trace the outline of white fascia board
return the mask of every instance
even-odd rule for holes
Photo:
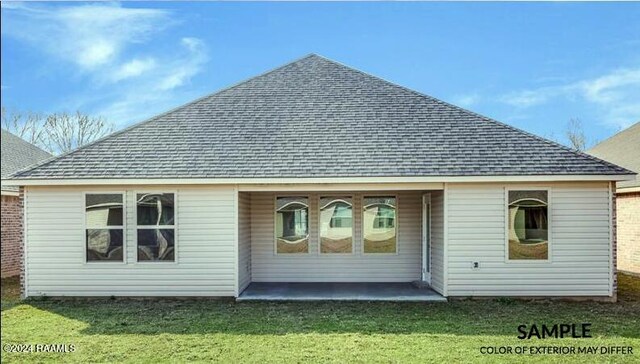
[[[491,182],[528,182],[577,181],[624,181],[636,179],[634,175],[539,175],[535,176],[446,176],[424,177],[340,177],[318,178],[166,178],[138,178],[116,179],[22,179],[2,180],[2,184],[18,186],[81,185],[165,185],[170,184],[183,185],[212,184],[241,185],[289,184],[293,185],[306,184],[325,184],[370,183],[374,184],[389,183],[438,183]]]

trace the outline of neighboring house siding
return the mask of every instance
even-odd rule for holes
[[[432,214],[431,221],[431,285],[433,289],[442,294],[444,290],[444,193],[439,191],[431,193]]]
[[[550,262],[506,262],[505,188],[535,188],[537,185],[495,184],[447,184],[448,238],[448,296],[609,296],[612,282],[610,262],[611,246],[610,190],[607,183],[556,183],[541,186],[550,188]],[[471,269],[474,261],[480,262],[480,269]]]
[[[112,187],[99,186],[92,188],[63,188],[27,187],[25,200],[27,217],[26,266],[26,295],[72,296],[233,296],[235,292],[236,267],[235,242],[236,233],[235,208],[235,194],[233,188],[225,187],[138,186],[126,187]],[[83,192],[126,191],[126,263],[114,262],[85,262],[84,249],[85,240]],[[135,195],[137,191],[177,192],[176,262],[136,262]]]
[[[251,282],[251,195],[248,193],[239,193],[238,198],[238,280],[239,292],[242,292]]]
[[[640,274],[640,192],[632,193],[617,193],[617,224],[618,228],[617,233],[617,262],[619,270]]]
[[[1,195],[1,252],[1,278],[19,275],[21,269],[22,233],[22,210],[20,204],[19,196]]]
[[[420,279],[421,262],[422,192],[418,191],[398,192],[371,192],[289,193],[251,193],[251,229],[252,247],[251,251],[252,273],[252,280],[258,282],[408,282]],[[364,196],[396,195],[398,207],[398,254],[363,254],[361,229],[362,213],[362,198]],[[352,196],[354,205],[354,254],[318,254],[318,202],[320,196]],[[310,204],[309,215],[310,246],[308,254],[274,254],[274,201],[276,196],[308,196]]]

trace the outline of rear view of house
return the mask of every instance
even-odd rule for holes
[[[616,186],[616,195],[617,243],[617,258],[618,268],[622,271],[640,275],[640,179],[637,175],[634,180],[619,182]],[[595,156],[620,165],[633,171],[640,171],[640,121],[632,126],[593,147],[587,152]]]
[[[482,116],[315,55],[311,55],[158,116],[34,168],[16,174],[11,182],[23,187],[26,212],[24,292],[28,296],[245,296],[253,289],[274,290],[292,283],[357,287],[357,283],[385,283],[410,287],[417,280],[441,297],[484,296],[569,297],[616,298],[614,202],[615,182],[633,179],[633,172]]]
[[[22,222],[23,212],[17,187],[2,184],[1,189],[1,250],[1,274],[2,278],[18,275],[20,272],[22,252]],[[24,168],[50,158],[50,154],[3,129],[1,129],[1,173],[3,179]]]

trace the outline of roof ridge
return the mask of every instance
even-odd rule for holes
[[[478,117],[488,122],[491,122],[499,126],[519,132],[550,145],[557,147],[579,156],[585,157],[610,167],[614,167],[621,168],[621,167],[604,160],[598,158],[586,153],[571,148],[554,141],[544,138],[524,130],[496,120],[478,113],[450,103],[407,87],[388,80],[342,63],[316,54],[316,56],[332,63],[373,78],[380,80],[390,85],[410,92],[418,96],[426,98],[432,101],[458,110]],[[625,168],[623,168],[624,170],[635,173]]]
[[[98,156],[103,147],[95,147],[103,142],[106,149],[122,147],[120,144],[130,139],[121,135],[131,132],[136,135],[141,134],[135,129],[153,123],[146,129],[161,129],[170,134],[179,130],[185,120],[207,120],[191,116],[190,110],[202,107],[216,108],[217,103],[227,99],[224,93],[243,85],[237,92],[241,93],[245,88],[251,92],[254,86],[260,88],[263,83],[273,86],[271,81],[279,81],[278,77],[288,77],[290,73],[307,72],[315,67],[324,68],[328,72],[342,73],[345,77],[344,83],[351,79],[360,79],[378,89],[391,93],[410,94],[404,99],[417,106],[421,104],[430,104],[464,121],[459,127],[486,129],[494,133],[503,133],[514,138],[525,138],[540,144],[541,149],[546,150],[543,157],[561,164],[556,170],[563,167],[562,162],[557,162],[562,158],[587,166],[593,171],[608,169],[610,174],[629,174],[633,172],[584,153],[579,152],[547,139],[449,103],[423,93],[316,54],[311,53],[305,56],[213,92],[117,131],[73,150],[51,158],[13,173],[10,178],[18,179],[23,176],[38,175],[38,169],[46,170],[50,166],[55,170],[58,160],[63,167],[66,162],[73,164],[76,159],[81,160]],[[104,178],[109,172],[104,168],[101,173],[85,173],[91,178]],[[545,174],[535,166],[527,169],[529,173]],[[153,147],[148,144],[140,144],[143,152]],[[257,81],[250,83],[275,72],[279,72],[268,77],[265,82]],[[101,160],[108,160],[114,156],[102,154]],[[525,151],[515,146],[514,152],[521,154]],[[125,148],[131,148],[132,154],[137,148],[125,144]],[[384,103],[392,109],[395,103]],[[124,160],[119,161],[125,165],[127,157],[125,153]],[[183,144],[188,144],[188,138],[183,140]],[[311,61],[298,64],[307,59]],[[45,179],[47,174],[40,173]],[[268,86],[262,89],[270,90]],[[519,163],[514,159],[513,164]],[[440,121],[447,122],[446,118]],[[172,117],[166,116],[176,114]]]
[[[314,56],[326,59],[313,53],[298,58],[285,64],[268,70],[264,72],[210,93],[161,113],[114,132],[77,148],[59,155],[55,155],[37,164],[19,170],[11,174],[8,178],[18,177],[21,174],[46,165],[57,160],[88,148],[104,141],[110,138],[117,136],[141,126],[145,125],[174,112],[234,88],[258,78],[262,77],[303,60]]]

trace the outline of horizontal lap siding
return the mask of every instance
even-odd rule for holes
[[[550,262],[506,262],[505,185],[479,185],[449,184],[447,197],[448,219],[448,291],[450,296],[609,296],[610,270],[609,192],[607,183],[561,184],[545,185],[550,188]],[[509,188],[536,188],[530,185],[508,185]],[[480,269],[475,270],[470,267],[474,261],[480,262]]]
[[[239,292],[241,292],[251,283],[251,201],[249,193],[239,193],[238,198],[239,203],[238,214],[238,276]]]
[[[27,233],[27,295],[73,296],[233,296],[235,284],[235,237],[236,231],[234,190],[230,188],[210,187],[163,187],[153,186],[147,190],[177,192],[177,261],[173,263],[136,262],[135,191],[145,191],[144,187],[118,188],[114,187],[78,188],[28,188],[26,202],[28,224]],[[85,236],[83,192],[126,191],[126,263],[100,262],[86,263],[84,253]]]
[[[309,220],[310,230],[310,254],[274,255],[274,205],[275,193],[251,193],[251,231],[252,247],[251,251],[252,273],[252,280],[256,282],[407,282],[420,279],[421,259],[421,192],[398,192],[350,193],[346,192],[328,193],[295,193],[291,196],[309,196],[310,206]],[[381,196],[397,194],[399,239],[397,255],[363,255],[361,251],[361,224],[362,196]],[[320,196],[353,196],[354,208],[354,254],[318,254],[318,200]],[[285,192],[279,196],[287,196]]]
[[[443,192],[433,192],[431,195],[431,265],[431,285],[433,289],[442,294],[444,289],[444,197]]]

